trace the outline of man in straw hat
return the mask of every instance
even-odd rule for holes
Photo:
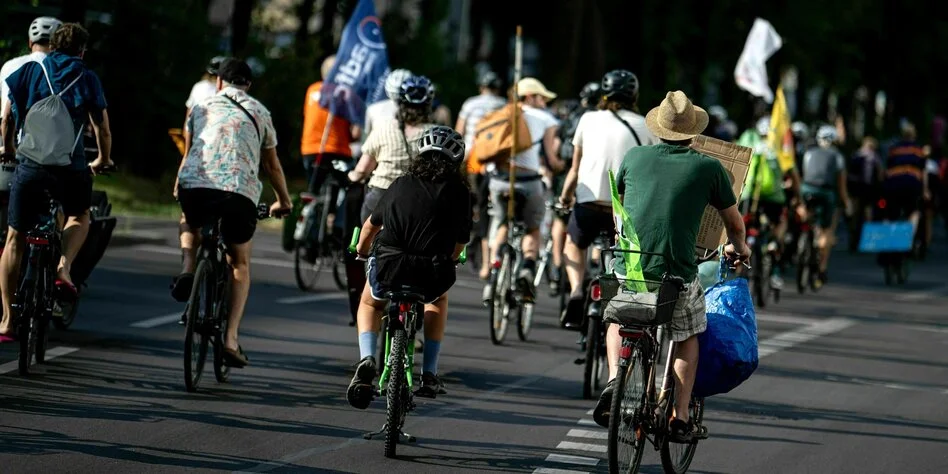
[[[728,173],[718,161],[689,148],[690,141],[706,128],[709,120],[707,112],[693,104],[682,91],[667,93],[665,100],[646,115],[646,127],[663,142],[655,145],[631,148],[625,156],[616,176],[617,189],[643,251],[660,254],[666,257],[642,256],[642,267],[645,280],[661,280],[665,272],[685,279],[686,287],[677,301],[670,327],[671,337],[677,344],[674,367],[677,387],[676,414],[670,425],[674,441],[689,442],[695,435],[688,411],[698,360],[698,335],[706,330],[704,295],[698,279],[695,252],[700,221],[707,205],[715,206],[722,217],[728,237],[732,243],[724,251],[736,264],[747,259],[751,252],[745,241],[745,229]],[[597,423],[607,427],[621,344],[618,325],[612,324],[607,334],[607,351],[610,367],[610,381],[602,393],[594,413]],[[616,272],[621,279],[626,266],[622,254],[617,254],[615,262]],[[629,237],[627,228],[623,235]]]

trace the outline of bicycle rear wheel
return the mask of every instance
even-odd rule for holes
[[[670,442],[667,436],[665,438],[661,450],[662,465],[666,473],[681,474],[686,473],[693,459],[697,446],[698,440],[686,444]],[[704,404],[703,399],[693,397],[689,405],[689,414],[690,418],[697,427],[700,427],[703,418]]]
[[[186,328],[184,354],[184,371],[186,388],[188,392],[196,391],[200,381],[206,360],[209,338],[207,323],[211,318],[210,310],[214,303],[212,270],[211,265],[207,260],[202,259],[198,264],[195,274],[195,278],[186,310]]]
[[[18,298],[20,309],[19,320],[17,329],[19,342],[18,361],[18,373],[24,376],[28,375],[33,362],[36,351],[38,336],[39,305],[37,301],[40,290],[39,286],[35,280],[22,283]]]
[[[294,257],[294,273],[297,285],[300,290],[309,292],[316,290],[316,285],[325,260],[322,256],[317,257],[312,264],[306,260],[307,249],[305,243],[299,242],[296,247]]]
[[[523,303],[518,310],[518,323],[517,328],[518,336],[521,341],[527,341],[528,336],[532,326],[532,322],[535,310],[535,303]]]
[[[218,315],[217,320],[219,328],[214,331],[213,349],[214,351],[213,365],[215,377],[218,383],[226,383],[230,373],[230,367],[224,364],[224,342],[228,326],[230,293],[229,288],[229,278],[224,287],[223,293],[218,308]]]
[[[493,344],[498,345],[502,343],[506,335],[510,313],[509,294],[511,290],[512,270],[513,263],[510,252],[505,252],[502,261],[500,269],[497,271],[495,279],[492,283],[493,287],[491,302],[489,309],[490,336]]]
[[[798,246],[797,263],[797,289],[800,294],[804,294],[809,284],[811,277],[811,269],[810,262],[813,251],[811,234],[808,233],[801,236]]]
[[[404,409],[406,385],[405,374],[405,360],[407,337],[405,329],[397,329],[392,335],[391,350],[388,385],[386,391],[387,403],[385,432],[384,453],[385,457],[396,458],[396,450],[405,416]]]
[[[337,249],[332,251],[331,256],[331,261],[333,277],[337,288],[341,291],[346,291],[348,287],[346,279],[345,262],[344,254],[342,250]]]
[[[585,359],[583,385],[583,398],[588,400],[597,395],[596,390],[597,381],[600,369],[599,364],[600,362],[598,354],[600,334],[602,321],[596,318],[588,318],[585,342]]]
[[[609,421],[607,448],[609,472],[613,474],[638,473],[647,440],[644,426],[645,412],[645,402],[648,395],[645,366],[641,350],[637,346],[633,351],[629,364],[625,371],[620,370],[616,378]]]

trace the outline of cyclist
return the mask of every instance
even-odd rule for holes
[[[427,303],[425,307],[422,385],[416,395],[431,398],[446,393],[438,376],[438,359],[446,323],[448,302],[447,292],[456,280],[455,263],[469,238],[472,225],[470,193],[460,169],[464,156],[464,144],[462,136],[449,127],[437,126],[425,130],[416,141],[420,157],[411,161],[406,174],[394,180],[384,193],[384,198],[365,221],[356,252],[368,259],[367,284],[364,289],[358,312],[360,362],[347,389],[347,400],[353,408],[366,409],[374,395],[373,381],[377,373],[377,363],[374,357],[382,313],[387,305],[383,295],[388,291],[406,286],[423,291]]]
[[[72,301],[79,295],[70,277],[71,264],[85,241],[89,229],[92,186],[90,171],[95,173],[111,166],[111,138],[105,97],[99,79],[82,61],[89,37],[88,32],[77,23],[67,23],[57,28],[50,39],[51,53],[44,59],[25,64],[6,79],[10,101],[5,104],[2,114],[3,160],[16,159],[19,163],[14,174],[10,193],[7,241],[0,262],[3,317],[0,327],[0,335],[10,334],[12,305],[25,245],[25,234],[37,224],[40,214],[47,210],[46,190],[61,203],[67,221],[64,226],[62,256],[58,265],[55,291],[59,300]],[[87,162],[85,151],[79,144],[87,119],[93,124],[100,154],[91,164]],[[54,102],[43,102],[54,92],[61,97],[66,110],[71,121],[72,130],[63,130],[49,124],[61,122]],[[18,149],[15,138],[18,130],[22,136]],[[41,104],[37,111],[32,107]]]
[[[893,144],[889,149],[883,188],[883,194],[887,203],[886,208],[887,217],[892,220],[908,218],[917,228],[919,223],[921,201],[928,193],[927,173],[925,173],[925,160],[924,152],[917,142],[917,133],[914,124],[907,121],[902,124],[901,131],[901,139]]]
[[[402,82],[409,77],[413,76],[412,71],[405,69],[395,69],[386,76],[384,87],[385,93],[387,98],[369,105],[366,109],[364,136],[368,136],[375,127],[396,118],[398,107],[398,98]]]
[[[563,171],[553,174],[551,190],[553,199],[558,202],[563,191],[567,175],[572,167],[572,161],[575,148],[573,142],[582,116],[587,112],[595,110],[600,99],[601,87],[599,82],[589,82],[581,88],[579,106],[570,111],[564,120],[558,132],[559,146],[559,157],[564,163]],[[555,296],[559,290],[563,255],[567,237],[568,222],[558,214],[554,213],[550,232],[552,241],[552,270],[550,274],[550,284]]]
[[[328,109],[320,105],[320,99],[323,82],[319,80],[308,87],[304,107],[301,153],[309,184],[308,189],[311,194],[318,195],[323,184],[330,174],[334,174],[333,161],[351,162],[352,158],[350,144],[358,138],[358,127],[335,115],[327,129],[330,113]],[[321,74],[324,79],[329,76],[335,61],[335,55],[325,58],[321,66]],[[323,141],[326,131],[328,135]]]
[[[477,126],[485,115],[504,106],[507,100],[500,95],[501,87],[501,80],[495,73],[488,71],[481,76],[478,85],[480,89],[480,94],[469,98],[462,104],[455,129],[464,136],[466,154],[465,159],[469,159]],[[481,172],[472,173],[472,187],[475,191],[476,197],[476,217],[477,225],[474,230],[475,236],[481,243],[481,266],[479,275],[482,280],[486,280],[489,275],[489,253],[488,230],[488,203],[487,176]],[[469,165],[476,165],[477,160],[468,160]]]
[[[865,136],[862,141],[862,146],[854,153],[850,159],[847,172],[847,190],[850,194],[853,202],[853,217],[850,222],[849,236],[850,234],[849,249],[853,253],[858,249],[863,223],[870,219],[871,211],[878,196],[878,188],[882,181],[883,168],[878,151],[878,142],[873,136]]]
[[[291,199],[276,150],[277,139],[270,113],[264,105],[248,94],[252,76],[251,68],[243,60],[228,58],[221,64],[217,84],[219,92],[195,106],[189,118],[189,132],[185,134],[187,153],[180,166],[174,192],[187,219],[189,238],[196,245],[182,248],[182,272],[174,281],[172,295],[180,302],[188,301],[193,280],[201,228],[220,218],[221,237],[228,247],[228,260],[233,269],[230,302],[224,357],[227,365],[238,368],[245,366],[250,362],[238,342],[238,329],[243,316],[250,287],[250,257],[257,219],[257,205],[263,187],[258,175],[261,166],[268,175],[278,200],[269,208],[272,216],[286,215],[291,210]]]
[[[847,188],[846,167],[845,159],[834,145],[838,137],[836,128],[830,125],[824,125],[818,128],[816,136],[817,146],[809,149],[803,156],[803,184],[802,193],[807,206],[807,211],[812,213],[815,223],[815,245],[820,251],[820,274],[816,281],[817,285],[826,284],[828,263],[832,248],[835,244],[835,234],[837,219],[837,202],[841,202],[844,209],[851,209]]]
[[[626,153],[635,147],[660,143],[645,125],[645,118],[637,113],[638,108],[639,82],[634,74],[626,70],[615,70],[604,74],[601,83],[601,100],[597,111],[591,111],[582,116],[573,140],[574,152],[571,169],[567,175],[559,201],[568,207],[576,202],[568,226],[568,235],[564,253],[567,264],[566,271],[572,290],[567,307],[561,318],[561,326],[571,328],[582,327],[585,290],[583,283],[585,276],[586,250],[601,233],[614,228],[609,179],[609,171],[616,172]]]
[[[518,275],[518,282],[525,301],[530,302],[535,300],[534,276],[539,249],[540,230],[545,214],[544,192],[541,173],[542,167],[541,153],[545,153],[549,157],[556,157],[555,141],[559,124],[556,118],[546,110],[548,101],[555,99],[557,95],[550,91],[538,80],[531,77],[520,79],[517,88],[524,117],[534,145],[513,157],[515,172],[515,191],[524,194],[526,199],[522,216],[527,232],[522,241],[523,263]],[[500,204],[502,195],[510,190],[509,170],[500,170],[495,168],[491,173],[489,184],[490,198],[493,205],[491,209],[491,232],[493,244],[492,249],[495,255],[507,238],[506,219],[507,207]],[[489,283],[484,290],[484,301],[488,300],[490,293]]]
[[[623,206],[634,223],[642,250],[663,254],[668,258],[643,256],[641,265],[646,279],[660,280],[665,272],[684,278],[688,285],[678,300],[670,326],[671,339],[678,343],[674,362],[676,390],[675,418],[669,423],[673,441],[686,442],[693,440],[693,429],[688,410],[698,362],[698,335],[706,329],[704,294],[698,278],[695,251],[699,226],[706,207],[711,204],[723,219],[727,236],[733,244],[726,247],[725,251],[736,263],[747,259],[751,253],[745,242],[744,224],[736,203],[728,173],[718,161],[700,154],[688,147],[689,142],[704,130],[708,122],[708,115],[704,110],[693,105],[682,91],[669,92],[659,106],[651,110],[646,117],[647,128],[663,142],[652,146],[634,147],[625,155],[616,177],[618,191],[623,197]],[[610,381],[602,393],[592,416],[599,425],[607,427],[621,344],[619,325],[611,324],[607,332],[607,351]],[[618,277],[623,278],[625,257],[618,253],[614,262]]]
[[[355,168],[349,174],[349,179],[353,182],[360,182],[371,174],[362,209],[361,221],[365,221],[379,203],[386,190],[393,181],[407,172],[411,162],[417,155],[417,137],[427,129],[434,126],[430,121],[433,86],[425,76],[412,76],[402,82],[397,98],[398,110],[396,119],[381,124],[367,137],[362,149],[363,154]]]
[[[187,109],[187,113],[190,113],[191,108],[205,99],[217,93],[216,82],[219,67],[221,63],[225,58],[222,56],[215,56],[209,62],[201,79],[194,84],[188,97],[185,104]]]

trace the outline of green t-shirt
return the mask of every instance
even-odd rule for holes
[[[667,272],[691,282],[697,274],[695,252],[700,222],[707,205],[723,210],[736,204],[729,174],[718,161],[686,147],[664,144],[632,148],[623,159],[616,176],[616,185],[619,194],[623,196],[623,206],[630,216],[643,251],[657,253],[671,257],[667,263],[664,258],[644,256],[642,262],[643,273],[648,280],[659,280]],[[617,254],[616,268],[623,268],[622,254]]]

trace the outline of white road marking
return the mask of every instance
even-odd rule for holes
[[[149,244],[143,244],[129,248],[136,251],[168,255],[181,256],[181,250],[176,248]],[[253,264],[270,266],[282,268],[294,268],[293,262],[271,258],[251,257],[251,263]]]
[[[292,297],[288,297],[277,299],[276,302],[280,304],[287,304],[289,305],[307,303],[348,298],[347,294],[336,293],[334,294],[321,294],[305,295]]]
[[[594,430],[574,429],[570,429],[568,433],[567,432],[567,437],[580,438],[596,439],[600,440],[604,440],[608,439],[608,433],[604,430],[592,431]]]
[[[926,291],[911,291],[894,296],[895,301],[909,302],[913,302],[940,297],[944,297],[945,290],[948,290],[948,286],[941,286],[941,287]]]
[[[604,445],[600,445],[587,443],[581,443],[566,441],[562,441],[557,445],[556,449],[567,450],[590,451],[588,452],[606,453],[608,448]]]
[[[765,340],[759,342],[759,359],[793,347],[798,345],[842,330],[853,325],[854,322],[845,318],[833,318],[822,321],[813,323],[800,329],[784,332]]]
[[[807,325],[822,321],[822,319],[802,317],[786,313],[780,313],[760,312],[756,314],[757,321],[770,322],[784,324]]]
[[[534,474],[588,474],[588,472],[584,471],[569,470],[550,468],[538,468],[533,471]]]
[[[46,361],[78,351],[79,349],[74,347],[58,346],[47,350],[45,358]],[[18,361],[14,360],[0,365],[0,374],[6,374],[18,370]]]
[[[142,328],[147,329],[179,321],[183,312],[183,308],[181,311],[151,318],[133,323],[129,326],[135,328]]]
[[[578,424],[586,426],[599,426],[594,420],[588,419],[580,419],[578,423]]]
[[[597,466],[599,459],[587,457],[558,454],[549,454],[545,461],[549,462],[565,464],[572,464],[588,466]]]

